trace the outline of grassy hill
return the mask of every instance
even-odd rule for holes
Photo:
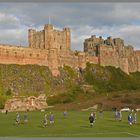
[[[49,105],[53,105],[57,104],[58,107],[62,105],[67,104],[75,107],[80,101],[81,103],[76,106],[84,105],[81,107],[87,107],[95,103],[104,104],[101,102],[108,101],[113,102],[114,99],[118,101],[116,104],[126,104],[139,105],[140,97],[139,99],[140,81],[140,72],[132,73],[129,75],[126,74],[118,68],[118,69],[110,66],[106,67],[102,67],[98,65],[95,65],[88,63],[86,68],[83,70],[75,70],[67,66],[60,68],[60,76],[56,77],[53,77],[48,67],[35,65],[0,65],[0,108],[3,108],[5,102],[7,98],[9,98],[13,95],[21,95],[28,96],[33,95],[37,96],[38,94],[43,93],[48,96],[47,101]],[[133,91],[136,94],[132,94]],[[130,94],[132,96],[126,96]],[[124,96],[124,99],[120,98]]]

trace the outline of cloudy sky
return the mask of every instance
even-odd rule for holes
[[[78,50],[83,50],[83,45],[84,39],[93,35],[102,36],[105,38],[109,36],[116,37],[120,37],[124,39],[126,44],[132,44],[136,49],[140,49],[140,3],[0,3],[0,43],[4,43],[22,45],[28,45],[27,34],[29,28],[35,28],[38,30],[43,29],[44,24],[48,23],[49,16],[51,16],[51,23],[57,28],[62,28],[66,26],[71,28],[72,48]]]

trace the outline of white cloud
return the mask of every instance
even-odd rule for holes
[[[90,26],[86,25],[88,26],[82,26],[78,28],[74,27],[74,29],[72,31],[72,43],[75,48],[81,50],[83,49],[83,45],[84,39],[88,38],[92,35],[97,35],[97,37],[102,36],[105,40],[108,36],[112,36],[112,38],[118,38],[116,37],[122,38],[125,42],[126,45],[129,44],[133,45],[134,48],[139,49],[140,49],[140,38],[139,40],[140,34],[140,25],[128,25],[112,26],[113,27],[108,26],[96,27]],[[79,35],[80,33],[80,37]]]
[[[0,29],[0,32],[2,32],[2,34],[0,34],[0,43],[2,44],[6,44],[21,45],[27,45],[27,38],[28,40],[27,35],[27,30],[25,29],[8,29],[6,30]]]
[[[140,3],[109,3],[68,3],[70,4],[64,3],[21,3],[11,3],[7,4],[0,4],[0,32],[3,34],[0,34],[0,42],[5,43],[10,43],[27,45],[27,36],[28,28],[34,28],[38,30],[42,30],[44,25],[44,24],[48,23],[48,18],[50,14],[53,23],[55,28],[62,30],[63,26],[68,26],[71,28],[72,38],[72,48],[82,50],[83,46],[84,39],[93,35],[102,36],[105,38],[108,36],[116,37],[120,37],[125,40],[125,42],[133,45],[137,48],[140,48],[140,43],[139,39],[140,33]]]

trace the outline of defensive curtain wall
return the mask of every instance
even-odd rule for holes
[[[48,66],[52,72],[53,75],[55,76],[59,75],[59,71],[58,69],[59,67],[63,67],[64,64],[76,68],[82,67],[83,69],[86,65],[86,62],[90,60],[94,63],[98,64],[98,58],[96,57],[90,56],[86,56],[89,58],[85,59],[86,55],[84,52],[78,52],[78,55],[75,55],[75,53],[71,51],[71,36],[70,29],[68,28],[63,28],[63,31],[55,30],[51,24],[47,24],[42,31],[37,31],[34,29],[29,29],[28,34],[28,38],[29,46],[19,46],[4,44],[0,44],[0,63],[3,64],[18,64],[22,65],[31,64],[35,64],[39,65]]]
[[[101,37],[98,38],[94,35],[84,41],[84,52],[91,56],[95,56],[98,57],[98,63],[103,66],[113,66],[117,68],[119,67],[120,68],[125,72],[128,74],[131,72],[133,72],[140,71],[140,51],[135,51],[133,47],[131,45],[127,45],[127,47],[124,43],[124,40],[120,39],[121,38],[116,38],[112,39],[111,37],[106,38],[108,39],[104,39]]]
[[[64,65],[68,65],[72,67],[78,69],[80,66],[80,68],[84,68],[86,67],[86,63],[89,62],[95,64],[99,64],[103,66],[110,66],[119,67],[125,72],[128,74],[131,72],[140,71],[140,51],[134,51],[133,47],[131,46],[125,46],[123,40],[119,38],[111,39],[113,38],[109,37],[105,40],[100,37],[98,38],[94,35],[84,41],[84,51],[82,52],[78,52],[76,55],[75,52],[71,51],[71,36],[70,29],[68,28],[63,28],[61,31],[59,30],[54,29],[53,25],[49,24],[47,24],[42,31],[37,31],[34,29],[29,29],[28,34],[28,40],[29,46],[19,46],[3,44],[0,44],[0,63],[3,64],[18,64],[22,65],[31,64],[35,64],[39,65],[48,66],[52,72],[53,75],[55,76],[59,75],[59,67],[63,67]]]

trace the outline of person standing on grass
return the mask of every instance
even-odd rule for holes
[[[103,118],[103,112],[102,108],[99,112],[100,116],[100,118]]]
[[[123,112],[119,111],[119,121],[122,121],[122,113]]]
[[[135,110],[134,117],[134,122],[136,125],[136,112]]]
[[[91,113],[89,117],[90,125],[90,127],[93,127],[93,123],[95,119],[94,117],[95,117],[93,113]]]
[[[97,119],[96,113],[96,112],[93,113],[94,121],[95,123],[96,117]]]
[[[24,123],[27,123],[28,121],[28,115],[27,110],[24,114]]]
[[[45,112],[44,117],[44,121],[43,119],[44,125],[45,128],[47,125],[47,114]]]
[[[18,112],[16,114],[16,124],[20,124],[20,116]]]
[[[54,123],[54,117],[52,113],[50,111],[50,116],[49,117],[50,121],[50,125],[53,125]]]
[[[66,109],[63,113],[64,118],[68,117],[67,116],[67,112]]]
[[[133,116],[132,118],[132,114],[131,112],[128,116],[128,121],[130,126],[132,126]]]
[[[119,111],[115,110],[115,120],[117,120],[118,116],[118,112]]]
[[[6,116],[8,114],[8,110],[6,110],[5,114],[6,112]]]

